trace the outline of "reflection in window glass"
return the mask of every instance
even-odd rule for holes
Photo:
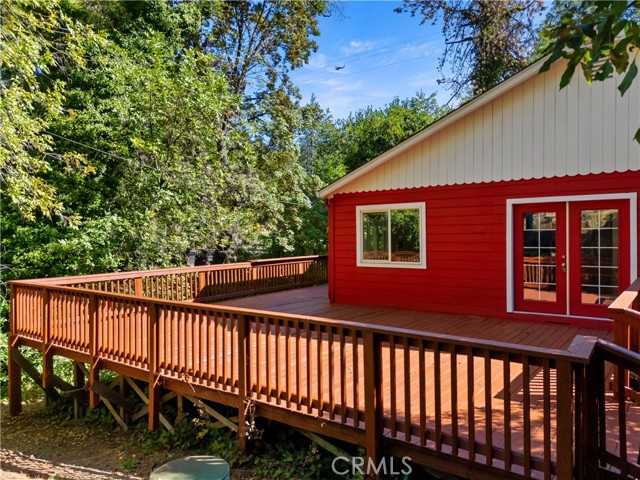
[[[614,208],[604,210],[582,210],[581,216],[581,303],[610,305],[618,294],[618,211]]]
[[[420,262],[420,230],[419,209],[405,209],[403,210],[391,210],[391,260],[394,262]]]
[[[547,301],[556,302],[556,216],[555,212],[528,212],[523,214],[524,243],[523,248],[523,297],[526,300]]]
[[[387,212],[371,212],[362,214],[363,258],[371,260],[389,260],[388,235],[388,216]]]

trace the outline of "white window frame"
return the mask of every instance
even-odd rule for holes
[[[415,202],[411,203],[403,203],[356,206],[356,258],[358,267],[406,268],[421,269],[426,269],[427,265],[426,258],[426,202]],[[390,223],[391,215],[391,210],[406,210],[408,209],[416,209],[419,211],[420,251],[420,262],[393,262],[390,255],[388,260],[375,260],[363,258],[362,219],[363,213],[372,213],[387,212]],[[389,240],[388,245],[389,251],[391,248],[391,243]]]

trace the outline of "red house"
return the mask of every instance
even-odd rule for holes
[[[578,74],[564,90],[558,88],[563,65],[556,63],[549,72],[539,74],[539,61],[318,192],[329,208],[329,293],[330,301],[564,323],[598,325],[608,322],[606,306],[638,276],[638,219],[637,196],[640,191],[640,146],[632,139],[640,124],[640,82],[635,82],[623,98],[618,94],[618,76],[590,85]]]

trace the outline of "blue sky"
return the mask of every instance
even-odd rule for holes
[[[386,0],[382,1],[344,1],[339,3],[340,13],[321,19],[319,25],[321,36],[316,39],[318,50],[311,57],[308,65],[291,73],[294,83],[299,86],[306,104],[314,93],[318,102],[324,108],[330,110],[334,118],[344,118],[351,112],[370,106],[377,108],[389,103],[396,96],[402,98],[410,97],[420,90],[428,94],[436,91],[441,104],[449,100],[448,92],[436,83],[440,76],[438,69],[438,60],[444,49],[441,25],[420,24],[420,19],[407,13],[398,14],[393,11],[402,2]]]

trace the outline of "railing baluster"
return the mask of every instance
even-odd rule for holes
[[[296,321],[294,325],[295,325],[295,354],[296,376],[296,410],[300,411],[302,407],[302,397],[301,374],[301,344],[302,340],[301,329],[301,325],[300,321]]]
[[[347,396],[346,389],[347,391],[346,380],[346,345],[344,327],[339,327],[340,357],[340,390],[341,422],[345,424],[347,417]]]
[[[468,346],[467,353],[467,414],[468,418],[467,423],[468,424],[469,458],[471,461],[475,461],[476,452],[475,451],[475,402],[474,398],[475,388],[475,378],[474,357],[473,348]]]
[[[441,383],[441,361],[440,346],[437,341],[434,345],[434,396],[435,418],[435,435],[436,451],[442,451],[442,406]]]
[[[359,372],[358,343],[358,339],[357,332],[355,328],[351,329],[352,347],[353,372],[353,376],[354,416],[353,415],[354,422],[354,426],[359,427],[360,414],[359,391]]]
[[[424,340],[420,339],[419,342],[419,355],[418,359],[419,371],[419,399],[420,445],[425,447],[426,443],[426,380],[425,365],[426,361],[425,356],[425,349]]]
[[[530,391],[530,371],[529,358],[526,354],[523,359],[523,371],[522,375],[523,381],[523,433],[524,455],[524,473],[526,477],[531,477],[531,431],[530,410],[531,406]]]
[[[274,363],[275,377],[276,405],[281,405],[281,383],[280,379],[281,375],[280,366],[281,368],[282,362],[280,356],[281,327],[280,320],[276,319],[274,322],[275,333],[275,359]],[[284,363],[288,363],[286,359]]]
[[[311,333],[310,326],[309,322],[305,322],[306,348],[305,352],[306,366],[306,382],[307,404],[307,413],[312,413],[312,372],[311,337]],[[355,373],[353,378],[356,378]]]
[[[272,375],[271,352],[272,326],[268,318],[264,318],[266,330],[265,335],[266,348],[266,352],[265,356],[266,364],[265,372],[266,376],[266,398],[268,402],[272,399],[271,391],[272,385],[271,379]]]
[[[493,425],[492,420],[493,416],[492,405],[492,399],[491,378],[492,374],[491,361],[491,354],[489,350],[485,349],[484,352],[484,365],[485,369],[484,373],[485,389],[485,449],[486,465],[492,465],[493,461],[493,440],[492,431]]]
[[[618,419],[619,444],[620,452],[620,463],[621,477],[626,479],[629,474],[627,448],[627,434],[626,430],[627,426],[626,417],[626,413],[625,372],[624,360],[620,359],[616,364],[617,369],[619,374],[617,380],[618,393],[617,397]]]
[[[331,325],[328,329],[328,383],[329,405],[329,418],[332,422],[335,418],[335,407],[334,384],[334,369],[335,365],[334,360],[334,331]]]
[[[322,344],[323,340],[322,333],[322,329],[319,324],[316,328],[316,339],[317,361],[317,388],[318,412],[318,416],[322,416],[324,408],[323,407],[323,387],[322,383],[323,377],[323,352]]]
[[[452,456],[458,456],[459,431],[458,422],[458,399],[457,376],[457,356],[455,348],[455,344],[451,348],[450,360],[451,384],[451,412],[452,452]]]
[[[390,415],[391,425],[390,430],[392,439],[397,437],[397,393],[396,362],[396,337],[391,334],[389,344],[389,353],[390,357],[389,366],[390,388]]]
[[[544,451],[543,455],[544,461],[544,475],[546,480],[551,479],[551,404],[550,365],[549,360],[545,358],[543,361],[543,407],[544,411],[543,418],[543,437]]]
[[[411,441],[411,376],[410,347],[408,341],[408,337],[404,336],[402,346],[403,344],[404,361],[403,365],[404,383],[404,439],[407,443]]]
[[[285,320],[285,354],[286,384],[286,407],[291,408],[292,387],[291,382],[291,358],[290,345],[291,339],[290,320]]]
[[[511,472],[511,402],[511,396],[510,387],[511,383],[510,374],[510,358],[508,352],[503,359],[503,388],[504,396],[503,400],[504,408],[504,423],[503,427],[504,435],[504,452],[505,457],[504,459],[505,467],[504,467],[507,472]]]

